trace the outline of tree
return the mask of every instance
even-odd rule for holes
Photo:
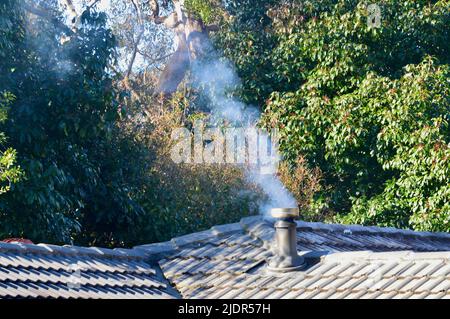
[[[184,0],[160,1],[154,0],[146,2],[135,0],[117,0],[112,3],[113,12],[117,12],[117,8],[132,14],[135,18],[131,20],[129,14],[120,25],[125,26],[126,32],[117,30],[128,45],[128,64],[123,76],[123,85],[132,92],[134,98],[139,99],[139,92],[133,86],[130,80],[138,56],[144,60],[143,65],[146,70],[150,67],[160,67],[163,63],[163,69],[158,76],[158,80],[154,90],[162,95],[164,100],[168,99],[176,90],[185,77],[190,66],[198,59],[206,55],[208,51],[212,49],[209,39],[209,32],[217,30],[217,23],[223,20],[225,12],[222,8],[219,1],[211,0]],[[173,51],[170,47],[172,42],[166,33],[155,27],[161,25],[174,35],[177,48]],[[129,7],[134,8],[130,13]]]
[[[218,43],[236,64],[244,84],[243,99],[266,103],[263,126],[280,128],[282,153],[294,168],[298,156],[304,156],[311,167],[318,167],[323,172],[324,190],[316,194],[316,207],[334,212],[338,221],[406,227],[425,230],[449,230],[448,217],[448,163],[445,149],[449,142],[447,125],[448,107],[448,91],[447,70],[449,62],[449,1],[386,1],[381,4],[381,27],[372,27],[368,22],[367,1],[287,1],[266,5],[255,22],[268,33],[263,37],[247,30],[245,22],[236,21],[222,32]],[[257,76],[255,56],[263,71]],[[425,132],[432,127],[439,127],[433,134]],[[418,140],[420,134],[429,136],[429,140]],[[397,125],[397,133],[386,133]],[[432,153],[433,146],[442,153]],[[416,154],[417,147],[425,153]],[[415,144],[410,139],[415,136]]]
[[[85,6],[83,11],[71,6],[72,1],[65,1],[70,13],[65,13],[60,1],[44,0],[37,2],[11,2],[3,16],[16,12],[17,20],[5,29],[13,36],[4,59],[0,63],[2,88],[14,93],[17,98],[11,102],[11,113],[4,125],[9,144],[19,151],[17,160],[24,172],[24,177],[2,199],[0,231],[2,236],[26,237],[36,242],[68,243],[105,246],[128,246],[167,239],[190,232],[202,230],[215,224],[235,221],[255,210],[254,200],[257,194],[243,192],[249,188],[236,168],[210,167],[203,170],[197,167],[179,166],[171,162],[168,153],[171,145],[170,130],[180,124],[180,118],[187,119],[177,102],[189,104],[189,99],[177,93],[173,97],[173,109],[160,113],[153,109],[143,113],[144,103],[154,104],[153,85],[147,78],[146,69],[125,59],[128,63],[124,72],[116,61],[118,56],[118,42],[113,33],[120,25],[109,24],[105,13],[96,10],[95,1]],[[130,44],[125,53],[125,57],[152,52],[150,48],[146,49],[132,44],[137,38],[127,38],[130,34],[119,34],[119,40]],[[141,38],[144,44],[151,43],[153,29],[146,29]],[[129,99],[127,86],[138,94]],[[167,46],[161,45],[155,55],[162,53]],[[160,64],[147,57],[156,69]],[[146,89],[146,81],[152,85]]]
[[[0,218],[4,216],[4,194],[12,189],[15,183],[19,182],[23,176],[23,172],[20,167],[16,163],[17,154],[16,150],[9,146],[9,139],[4,130],[4,125],[7,120],[10,105],[15,101],[15,96],[6,90],[7,85],[6,81],[0,81],[0,124],[2,127],[0,134]],[[20,24],[20,13],[14,7],[12,1],[5,1],[0,6],[0,59],[11,59],[8,53],[14,46],[14,40],[24,31],[20,28],[16,28],[15,32],[11,32],[10,26],[16,24]],[[2,68],[0,70],[3,74],[16,71],[14,69]],[[4,229],[0,229],[0,236],[7,236],[8,234]]]
[[[143,211],[142,207],[132,198],[145,165],[130,167],[129,163],[141,152],[132,140],[124,140],[117,127],[120,118],[118,92],[112,86],[113,79],[108,71],[110,65],[114,64],[116,43],[113,35],[106,25],[106,16],[90,7],[79,16],[79,24],[71,28],[66,27],[58,7],[52,1],[34,5],[30,8],[15,1],[9,1],[10,10],[2,13],[2,17],[17,12],[17,22],[8,26],[7,31],[15,37],[9,46],[8,58],[0,60],[0,68],[4,71],[1,80],[4,88],[16,96],[5,129],[8,136],[8,143],[18,150],[18,161],[26,176],[4,195],[1,228],[1,232],[13,236],[25,236],[33,240],[60,243],[78,242],[83,244],[94,243],[102,245],[122,245],[128,241],[133,242],[133,229]]]
[[[0,151],[0,195],[4,194],[10,190],[14,183],[17,183],[22,178],[23,172],[20,167],[16,165],[16,161],[17,153],[15,149],[6,146],[8,142],[8,139],[4,132],[0,132],[0,144],[2,149]],[[11,93],[7,92],[3,92],[0,98],[0,124],[4,124],[7,119],[10,104],[14,101],[15,97]]]
[[[128,80],[131,87],[125,85],[131,92],[131,99],[126,99],[129,120],[123,123],[123,128],[148,148],[149,152],[146,162],[150,164],[150,169],[145,175],[148,181],[143,188],[139,201],[146,211],[147,224],[143,223],[141,233],[142,242],[166,240],[179,235],[207,228],[217,224],[236,221],[241,217],[255,212],[256,203],[259,195],[246,180],[238,168],[221,165],[179,165],[172,162],[169,151],[174,142],[170,139],[171,131],[181,125],[191,127],[195,117],[203,115],[197,113],[199,104],[195,89],[190,87],[188,70],[208,56],[206,52],[191,57],[180,64],[178,58],[180,53],[187,58],[188,48],[181,46],[174,52],[170,47],[172,42],[166,43],[165,35],[169,29],[161,21],[173,21],[175,14],[173,4],[161,2],[157,14],[143,2],[136,2],[130,6],[130,1],[113,2],[112,12],[128,11],[126,15],[130,21],[112,28],[118,30],[125,47],[127,64],[120,77],[126,79],[130,70]],[[206,1],[195,3],[186,1],[186,7],[182,9],[186,14],[211,28],[211,23],[219,19]],[[172,89],[161,92],[166,102],[161,109],[161,99],[154,93],[160,91],[161,83],[177,83]],[[202,37],[204,41],[198,45],[198,51],[212,48],[210,40],[205,32]],[[183,23],[177,22],[177,38],[187,43]],[[174,74],[166,68],[183,69],[181,73]],[[131,32],[123,34],[122,25]],[[145,30],[140,38],[138,30]],[[140,20],[143,27],[140,27],[139,17],[144,17]],[[184,85],[179,85],[184,78]]]

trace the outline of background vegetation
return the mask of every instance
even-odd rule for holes
[[[173,52],[172,34],[147,19],[141,30],[132,5],[127,0],[112,0],[108,15],[96,7],[84,8],[75,37],[57,0],[36,1],[48,16],[32,14],[21,1],[3,0],[0,8],[0,237],[26,237],[36,242],[75,243],[84,245],[123,246],[160,241],[222,223],[234,222],[243,216],[256,213],[261,194],[255,186],[246,182],[239,168],[225,165],[175,165],[169,158],[171,129],[182,124],[189,127],[197,116],[207,116],[207,107],[187,78],[180,85],[176,94],[163,102],[155,92],[159,74]],[[304,219],[309,220],[391,226],[421,230],[450,231],[450,53],[450,2],[442,0],[378,1],[382,10],[381,27],[368,26],[367,1],[335,0],[318,1],[272,0],[235,0],[225,1],[188,1],[188,10],[207,23],[217,23],[218,29],[210,35],[217,52],[233,62],[243,83],[235,93],[246,103],[259,106],[263,114],[260,126],[279,129],[281,133],[281,151],[285,160],[280,167],[279,176],[298,200]],[[169,12],[174,9],[162,1],[162,10]],[[136,44],[136,33],[143,31],[140,45]]]
[[[381,27],[372,27],[368,22],[367,1],[267,1],[265,6],[253,7],[250,1],[237,1],[234,7],[236,18],[217,38],[226,56],[233,60],[243,81],[242,95],[246,101],[266,106],[262,125],[279,128],[282,135],[281,146],[282,153],[292,168],[296,168],[298,156],[303,156],[310,168],[321,169],[324,188],[315,194],[311,208],[313,213],[340,222],[383,225],[421,230],[450,231],[449,122],[449,55],[450,1],[396,1],[379,1],[381,9]]]

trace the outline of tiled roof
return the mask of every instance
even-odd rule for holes
[[[297,222],[297,246],[299,251],[323,251],[336,252],[366,250],[377,251],[397,251],[401,250],[424,251],[450,251],[450,234],[446,233],[430,232],[421,232],[384,227],[351,225],[329,224],[305,222]],[[249,232],[254,236],[262,239],[266,241],[271,241],[275,229],[269,224],[259,219],[250,220],[247,227]]]
[[[297,222],[297,244],[299,253],[305,257],[308,267],[304,270],[290,273],[278,274],[265,270],[266,259],[272,255],[274,227],[260,218],[245,218],[240,223],[227,225],[207,231],[176,238],[170,242],[159,244],[159,250],[153,244],[139,247],[149,253],[160,252],[166,255],[158,262],[166,277],[185,298],[383,298],[450,298],[450,234],[441,233],[416,232],[390,228],[370,227]]]
[[[192,269],[178,274],[169,273],[170,278],[186,298],[331,298],[450,298],[450,253],[416,253],[410,256],[407,252],[400,254],[362,252],[337,253],[323,257],[317,262],[311,261],[310,267],[304,271],[281,274],[270,273],[262,268],[254,272],[238,271],[202,272],[201,268],[196,270]]]
[[[273,223],[258,217],[248,217],[239,223],[216,226],[209,230],[178,237],[167,242],[138,246],[132,249],[107,249],[64,246],[0,243],[0,298],[28,297],[55,298],[288,298],[450,298],[450,234],[440,233],[418,232],[388,228],[297,222],[297,249],[307,262],[307,267],[300,271],[279,274],[266,270],[266,260],[272,256],[275,242]]]
[[[69,246],[58,246],[42,244],[37,245],[18,243],[0,243],[0,298],[174,298],[179,296],[177,292],[169,286],[158,268],[150,264],[144,255],[135,250],[121,249],[88,248]]]

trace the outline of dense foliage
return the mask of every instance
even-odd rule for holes
[[[0,144],[1,148],[0,153],[0,195],[5,193],[10,190],[12,185],[20,180],[23,176],[23,172],[20,167],[16,163],[16,159],[17,153],[15,149],[6,146],[8,141],[7,135],[3,132],[0,132]],[[4,124],[6,122],[10,104],[14,101],[15,96],[8,92],[3,92],[0,98],[0,124]]]
[[[2,190],[7,190],[12,182],[11,191],[2,195],[0,211],[0,237],[25,237],[37,242],[74,243],[85,245],[118,246],[166,240],[179,235],[236,220],[253,211],[249,200],[254,194],[238,194],[245,186],[239,170],[233,168],[213,167],[202,169],[198,167],[179,167],[171,162],[167,152],[170,148],[170,130],[179,125],[179,108],[174,107],[172,112],[159,114],[158,110],[142,115],[143,108],[157,103],[149,93],[152,84],[142,83],[141,101],[137,103],[128,101],[129,93],[118,85],[112,71],[117,69],[117,40],[107,25],[107,15],[93,9],[84,11],[75,35],[64,23],[64,19],[55,1],[44,1],[46,12],[52,19],[28,14],[19,1],[9,0],[2,3],[0,15],[1,30],[0,91],[5,92],[0,99],[2,122],[7,109],[11,108],[8,119],[3,125],[8,138],[0,162]],[[24,173],[14,164],[16,153],[11,146],[17,150],[17,160]]]
[[[23,172],[16,162],[17,151],[8,145],[8,137],[4,131],[4,125],[7,120],[10,107],[16,97],[10,92],[6,91],[6,87],[0,87],[0,124],[2,127],[0,131],[0,195],[1,195],[9,191],[13,185],[23,177]],[[22,32],[21,28],[16,30],[17,33],[11,32],[11,26],[20,21],[20,18],[18,12],[13,10],[9,12],[12,7],[12,2],[6,1],[0,5],[0,59],[8,59],[6,52],[14,46],[14,41],[16,34]],[[7,68],[0,68],[1,73],[12,71]],[[2,211],[0,211],[0,218],[3,216]],[[3,234],[0,230],[0,236]]]
[[[266,1],[266,12],[254,10],[248,1],[233,1],[241,12],[226,30],[218,36],[217,43],[236,64],[244,85],[243,96],[249,101],[266,104],[263,125],[279,128],[282,135],[281,147],[283,154],[293,167],[298,156],[304,156],[310,167],[318,167],[323,173],[324,190],[317,193],[313,207],[319,215],[324,210],[334,213],[338,221],[406,227],[423,230],[450,230],[449,122],[450,5],[449,1],[385,1],[381,3],[381,26],[375,27],[368,23],[367,1],[283,1],[281,5]],[[257,32],[264,28],[268,33]]]
[[[75,239],[81,240],[80,235],[87,240],[95,239],[103,243],[119,244],[128,238],[131,227],[143,210],[130,198],[135,176],[134,168],[126,165],[132,158],[127,142],[119,137],[115,127],[118,115],[118,106],[112,86],[112,80],[106,71],[106,66],[114,57],[115,44],[114,37],[105,26],[106,15],[88,11],[83,13],[80,30],[76,37],[70,38],[69,30],[63,30],[43,19],[25,19],[18,1],[7,1],[8,9],[2,12],[2,20],[15,15],[17,19],[7,27],[13,39],[0,62],[2,73],[2,88],[11,92],[16,96],[5,129],[9,138],[8,142],[16,148],[19,162],[25,173],[24,178],[5,195],[2,201],[2,217],[0,232],[5,236],[26,236],[34,240],[43,240],[55,242],[69,242]]]
[[[145,211],[143,222],[138,225],[136,230],[139,234],[139,242],[148,243],[169,240],[173,237],[209,228],[215,225],[239,221],[241,217],[258,213],[258,200],[261,195],[255,187],[246,182],[241,169],[232,165],[210,164],[175,164],[171,158],[171,149],[175,142],[171,139],[172,129],[180,127],[180,122],[191,128],[193,119],[188,119],[183,115],[191,108],[190,101],[181,92],[171,100],[174,109],[160,113],[156,107],[146,112],[144,120],[140,115],[142,111],[139,103],[135,106],[129,105],[129,115],[136,120],[123,122],[124,131],[134,138],[147,152],[144,162],[151,163],[144,176],[145,180],[138,195],[138,199]],[[133,161],[134,165],[138,165],[144,158],[139,161]]]
[[[154,94],[160,71],[173,49],[172,36],[149,19],[141,20],[134,7],[124,0],[111,1],[112,16],[86,6],[74,33],[56,0],[36,0],[44,14],[31,14],[19,0],[3,0],[0,4],[0,237],[26,237],[35,241],[89,245],[123,246],[167,240],[175,236],[238,220],[242,216],[256,213],[261,192],[247,181],[238,167],[222,165],[177,165],[170,160],[171,130],[181,125],[191,127],[196,116],[205,116],[209,106],[199,96],[189,74],[171,100],[163,102]],[[392,226],[422,230],[450,231],[450,2],[446,0],[386,0],[379,3],[381,10],[380,25],[371,25],[366,1],[346,0],[302,1],[296,0],[251,0],[185,0],[186,10],[206,25],[218,24],[219,32],[209,33],[219,54],[233,61],[242,83],[235,94],[245,103],[262,106],[261,126],[280,129],[280,147],[285,160],[279,168],[279,176],[298,201],[304,219]],[[162,0],[160,9],[166,13],[174,8]],[[143,14],[151,14],[151,8],[144,6]],[[137,45],[137,31],[141,32],[141,44]],[[137,60],[128,69],[122,65]]]

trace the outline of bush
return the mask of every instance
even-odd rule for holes
[[[280,132],[280,150],[290,165],[294,166],[299,156],[305,158],[309,168],[318,167],[323,174],[322,187],[314,197],[314,207],[319,206],[336,216],[335,221],[411,228],[423,230],[438,230],[449,231],[448,187],[450,183],[447,158],[449,138],[448,123],[449,106],[448,89],[448,67],[450,62],[449,1],[407,1],[389,0],[381,3],[381,25],[375,28],[368,23],[367,1],[336,0],[332,1],[284,1],[276,4],[266,1],[266,11],[252,21],[267,32],[264,36],[248,29],[246,24],[236,19],[215,41],[235,63],[245,86],[241,93],[245,100],[266,101],[262,125],[269,128],[276,127]],[[256,55],[261,62],[257,64],[253,59]],[[265,89],[253,91],[254,87]],[[251,8],[243,6],[250,13]]]
[[[170,103],[170,109],[162,112],[155,108],[150,108],[141,122],[131,119],[126,125],[127,129],[134,131],[134,135],[147,151],[148,170],[145,177],[146,181],[138,200],[145,210],[144,220],[139,230],[140,235],[137,241],[143,243],[155,242],[169,239],[173,237],[210,228],[215,225],[234,222],[245,216],[257,213],[258,204],[261,194],[255,186],[246,182],[242,171],[239,167],[223,164],[178,164],[172,161],[170,154],[174,142],[171,138],[172,129],[179,128],[182,124],[188,127],[193,125],[184,117],[185,111],[191,102],[181,94],[177,94]],[[139,119],[139,109],[132,111]],[[150,98],[147,102],[155,104]]]
[[[300,212],[300,216],[303,220],[310,221],[321,221],[327,218],[330,213],[320,201],[317,197],[318,193],[323,190],[322,179],[322,174],[319,168],[309,169],[306,161],[303,157],[299,157],[296,161],[293,167],[287,162],[282,160],[278,168],[278,176],[284,185],[292,194],[297,201]]]
[[[335,145],[345,154],[353,149],[352,143],[367,143],[368,128],[377,128],[377,134],[370,143],[372,147],[369,154],[381,165],[383,171],[391,171],[392,177],[385,181],[380,192],[371,196],[363,195],[352,198],[353,205],[350,214],[339,216],[338,220],[349,222],[365,223],[403,227],[411,226],[415,229],[433,231],[450,231],[450,129],[449,122],[450,100],[449,65],[438,66],[428,57],[423,63],[406,67],[404,76],[398,80],[394,81],[378,77],[368,77],[361,85],[361,89],[352,96],[344,96],[341,101],[345,104],[353,100],[353,112],[347,119],[356,128],[353,140]],[[334,139],[339,141],[345,133],[336,129]],[[375,95],[377,106],[373,105]]]
[[[26,237],[34,241],[107,245],[123,245],[129,230],[133,228],[143,210],[132,198],[137,173],[128,165],[135,149],[128,147],[132,143],[122,140],[117,129],[118,113],[117,93],[112,87],[112,79],[106,68],[114,62],[116,41],[110,30],[105,26],[107,18],[104,14],[88,10],[83,13],[78,34],[72,37],[53,25],[59,16],[56,11],[54,20],[49,21],[38,18],[28,20],[18,1],[6,1],[7,7],[0,5],[0,24],[14,16],[14,23],[6,21],[6,36],[12,40],[6,45],[10,53],[0,60],[0,84],[17,97],[12,103],[4,129],[8,138],[7,144],[17,149],[17,160],[24,172],[24,177],[2,197],[0,232],[9,237]],[[5,41],[0,41],[2,57]]]

